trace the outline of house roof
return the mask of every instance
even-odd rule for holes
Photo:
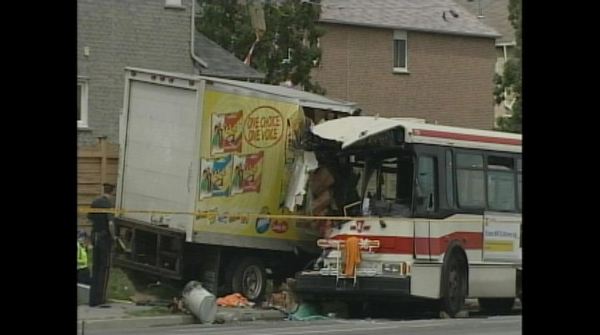
[[[496,39],[497,43],[509,43],[515,41],[515,32],[508,18],[509,14],[508,7],[509,0],[454,0],[460,5],[464,7],[476,16],[480,14],[480,8],[483,16],[480,21],[485,24],[492,27],[502,35],[502,36]]]
[[[209,76],[242,79],[264,79],[265,75],[244,63],[229,52],[199,32],[195,32],[194,37],[194,54],[207,63],[207,67],[200,66],[200,74]]]
[[[500,36],[497,31],[481,22],[471,13],[451,0],[372,0],[368,1],[360,0],[322,0],[321,22],[353,25],[440,33],[472,36],[491,37],[495,38]],[[459,16],[457,17],[452,16],[451,10]]]

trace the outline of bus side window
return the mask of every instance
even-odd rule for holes
[[[447,202],[449,207],[454,207],[454,180],[452,156],[452,150],[446,150],[446,192]]]
[[[433,212],[437,204],[437,200],[435,190],[435,161],[433,157],[423,156],[419,158],[417,179],[416,183],[417,193],[417,212]]]

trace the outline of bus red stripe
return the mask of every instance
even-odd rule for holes
[[[456,232],[437,238],[416,237],[418,238],[400,236],[385,236],[363,235],[337,235],[332,239],[344,240],[351,236],[362,238],[367,238],[370,240],[376,240],[380,241],[380,247],[372,251],[377,253],[406,254],[413,254],[413,250],[418,254],[424,254],[439,255],[445,252],[451,241],[456,240],[460,242],[466,250],[479,250],[483,248],[483,237],[482,233],[472,232]]]
[[[418,129],[413,130],[415,136],[433,137],[459,140],[490,143],[512,145],[522,145],[522,140],[518,139],[504,138],[487,136],[466,134],[454,133],[441,131]]]

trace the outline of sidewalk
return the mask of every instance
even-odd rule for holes
[[[176,325],[199,323],[192,315],[179,313],[175,314],[166,314],[147,316],[143,316],[146,314],[155,314],[156,307],[148,306],[138,306],[134,304],[112,302],[107,304],[110,308],[94,307],[90,307],[86,305],[82,305],[78,306],[77,323],[78,330],[85,328],[86,330],[95,329],[106,329],[135,328]],[[251,308],[230,308],[218,307],[217,314],[215,320],[220,323],[225,322],[247,321],[264,320],[278,320],[283,319],[287,316],[279,310]]]

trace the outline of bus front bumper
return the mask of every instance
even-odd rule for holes
[[[410,295],[410,277],[357,277],[356,284],[353,278],[340,278],[336,281],[336,276],[325,276],[318,273],[318,272],[299,272],[294,279],[296,279],[295,292],[304,297],[314,299],[323,299],[329,297],[354,297],[358,298],[366,296],[373,297],[406,297]]]

